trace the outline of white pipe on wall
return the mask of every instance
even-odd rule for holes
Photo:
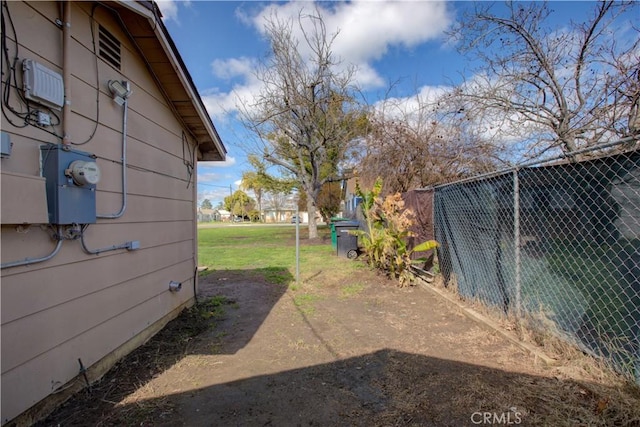
[[[37,258],[26,258],[22,260],[11,262],[5,263],[0,265],[0,269],[12,268],[13,267],[28,265],[46,261],[51,259],[57,255],[61,248],[63,243],[62,233],[62,229],[59,225],[57,228],[57,233],[54,237],[57,241],[56,245],[53,251],[49,254],[43,257]]]
[[[121,208],[117,213],[109,214],[100,214],[96,215],[97,218],[110,219],[116,219],[122,217],[127,207],[127,131],[128,103],[127,98],[124,98],[123,105],[123,125],[121,145],[122,161],[122,203]]]

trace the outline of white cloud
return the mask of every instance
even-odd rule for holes
[[[252,81],[245,81],[245,82],[234,86],[230,92],[218,92],[220,91],[205,92],[201,97],[206,108],[211,117],[218,123],[223,122],[228,119],[229,114],[233,114],[237,109],[239,104],[243,104],[247,106],[251,105],[256,94],[259,93],[261,86],[258,82]]]
[[[362,87],[380,87],[384,86],[385,82],[384,80],[372,66],[366,63],[358,64],[356,73],[355,77]]]
[[[447,10],[446,4],[439,2],[388,2],[359,1],[348,3],[339,3],[334,12],[327,18],[327,27],[339,29],[340,35],[336,40],[335,51],[346,60],[358,63],[382,58],[392,44],[409,48],[414,47],[429,40],[439,38],[444,30],[448,27],[452,19]]]
[[[162,14],[162,19],[166,21],[171,20],[178,22],[178,1],[174,0],[157,0],[156,2]]]
[[[218,124],[226,119],[228,114],[236,110],[236,101],[233,93],[216,92],[200,95],[204,105],[212,119]]]
[[[322,14],[329,35],[339,32],[332,47],[336,59],[342,60],[342,66],[357,66],[356,81],[362,89],[385,87],[385,80],[373,66],[373,62],[383,57],[392,46],[399,46],[410,49],[431,40],[439,39],[452,22],[453,16],[445,2],[421,1],[402,1],[396,2],[374,1],[332,2],[306,2],[273,3],[250,13],[238,10],[237,15],[246,25],[253,26],[260,34],[265,34],[267,20],[275,15],[284,20],[292,20],[294,35],[300,40],[305,40],[302,31],[297,24],[300,13],[312,13],[316,7]],[[236,111],[238,103],[249,107],[262,86],[253,73],[256,66],[255,59],[240,57],[223,60],[214,60],[211,66],[213,73],[220,78],[240,80],[229,92],[210,91],[201,97],[214,120],[222,121],[230,113]],[[310,53],[305,43],[301,42],[300,47],[304,56]],[[311,24],[309,20],[302,20],[305,25]]]
[[[426,105],[435,104],[442,96],[451,91],[452,87],[448,86],[422,86],[417,93],[407,97],[397,98],[388,98],[377,102],[374,106],[375,110],[380,111],[384,110],[386,114],[405,116],[417,111]]]
[[[236,158],[227,155],[226,161],[214,164],[210,163],[198,163],[198,199],[200,203],[205,198],[210,200],[215,205],[225,197],[229,196],[232,189],[229,184],[237,175],[233,172],[233,168],[237,163]]]
[[[297,24],[300,14],[313,13],[316,7],[322,15],[329,35],[339,33],[336,38],[332,47],[333,53],[347,65],[356,65],[359,69],[358,80],[362,87],[380,87],[384,80],[376,74],[370,62],[382,58],[391,46],[401,46],[407,48],[412,48],[428,41],[440,38],[452,22],[453,18],[445,2],[419,1],[400,1],[396,2],[376,1],[355,1],[351,2],[318,2],[314,3],[298,2],[271,4],[246,20],[264,35],[267,21],[275,14],[282,19],[294,22],[293,31],[298,40],[305,40],[302,31]],[[300,43],[301,49],[309,49],[305,44]],[[306,26],[312,23],[308,20],[302,20]]]
[[[179,6],[186,7],[191,7],[192,1],[190,0],[155,0],[162,14],[162,20],[167,21],[171,20],[179,25],[180,21],[178,17],[179,10]]]
[[[242,104],[247,105],[251,104],[255,94],[259,93],[261,86],[254,73],[256,67],[256,63],[254,59],[243,57],[223,60],[219,59],[214,60],[211,65],[212,72],[219,78],[228,79],[239,79],[240,83],[234,84],[230,92],[223,92],[216,90],[205,91],[201,96],[207,110],[214,120],[219,121],[224,121],[227,115],[237,110],[238,104]]]
[[[233,58],[224,60],[218,59],[214,60],[211,65],[213,73],[218,77],[226,79],[237,77],[251,78],[256,67],[256,61],[253,59],[245,57],[241,57],[239,58]]]
[[[198,204],[200,205],[204,199],[208,199],[212,204],[215,209],[219,202],[223,202],[224,198],[229,196],[229,190],[220,188],[221,189],[203,187],[198,189]]]

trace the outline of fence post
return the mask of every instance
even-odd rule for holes
[[[515,269],[515,311],[516,319],[518,320],[522,317],[522,313],[521,309],[522,305],[521,286],[521,247],[520,224],[520,201],[519,182],[518,169],[516,168],[513,172],[513,188],[514,194],[513,198],[514,208],[514,247]]]
[[[296,196],[296,222],[295,226],[296,234],[296,283],[298,286],[300,281],[299,279],[300,275],[300,245],[299,241],[300,219],[298,200]]]

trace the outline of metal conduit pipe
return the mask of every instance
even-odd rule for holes
[[[62,227],[58,226],[57,233],[55,237],[58,241],[55,248],[49,255],[39,258],[26,258],[22,260],[18,261],[11,262],[5,263],[0,265],[0,269],[12,268],[13,267],[28,265],[46,261],[53,258],[60,250],[62,246],[63,242],[61,235],[61,228]]]
[[[63,74],[64,94],[64,99],[62,119],[63,131],[63,136],[62,143],[65,145],[70,145],[71,141],[71,137],[69,132],[71,107],[71,66],[70,68],[71,62],[71,21],[71,0],[63,0],[63,20],[62,24],[63,28],[63,44],[62,49],[63,59],[62,69]]]
[[[120,211],[114,214],[100,214],[96,215],[97,218],[110,219],[116,219],[121,217],[125,212],[127,205],[127,134],[128,101],[124,97],[123,108],[123,119],[122,142],[122,158],[121,156],[122,164],[122,205]]]
[[[85,242],[85,232],[89,225],[84,225],[80,231],[80,240],[82,248],[87,254],[96,255],[101,253],[123,249],[127,249],[128,251],[132,251],[138,249],[140,245],[138,241],[128,241],[124,243],[119,244],[97,249],[89,249]]]
[[[87,247],[84,240],[84,235],[80,239],[83,250],[88,254],[95,255],[101,254],[100,253],[112,251],[122,249],[131,249],[132,242],[127,242],[119,245],[115,245],[108,247],[93,250],[88,248]]]

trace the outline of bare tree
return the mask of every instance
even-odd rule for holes
[[[247,190],[252,190],[256,198],[260,219],[259,221],[262,222],[263,216],[263,206],[262,202],[265,195],[270,193],[275,194],[290,194],[295,186],[295,182],[290,179],[279,177],[275,177],[269,174],[265,165],[257,155],[249,154],[248,160],[254,170],[243,172],[242,177],[241,188]]]
[[[265,200],[267,208],[274,211],[276,221],[280,221],[282,211],[288,206],[288,202],[290,198],[290,193],[284,192],[278,190],[274,190],[265,193]]]
[[[496,5],[479,2],[476,9],[459,20],[459,24],[451,33],[460,43],[460,51],[482,62],[474,78],[462,85],[457,95],[462,99],[466,113],[487,123],[493,123],[494,131],[516,135],[523,130],[528,136],[527,157],[535,157],[552,148],[559,148],[567,153],[631,134],[640,95],[639,75],[640,61],[640,35],[637,26],[638,3],[608,0],[593,3],[593,13],[586,22],[578,23],[572,22],[566,29],[552,28],[549,23],[552,5],[540,2],[508,2],[503,14],[494,13]]]
[[[413,100],[396,103],[387,100],[370,116],[369,129],[358,174],[361,184],[366,188],[370,188],[378,177],[383,177],[384,187],[384,194],[407,191],[494,170],[500,162],[501,149],[475,134],[466,117],[460,114],[440,113],[441,108],[452,108],[448,103],[438,99],[428,100],[417,93]]]
[[[294,36],[294,23],[271,16],[265,31],[271,46],[271,55],[255,74],[264,85],[254,104],[240,107],[241,118],[248,129],[257,135],[265,160],[282,168],[295,177],[301,190],[307,195],[307,209],[309,216],[309,238],[317,238],[316,207],[318,195],[323,184],[339,176],[338,167],[349,151],[352,142],[357,138],[363,116],[355,99],[356,90],[353,85],[354,69],[350,67],[342,68],[332,55],[331,47],[337,34],[329,36],[319,10],[308,16],[300,13],[297,24],[302,32],[302,41]],[[307,59],[305,52],[309,52]]]

